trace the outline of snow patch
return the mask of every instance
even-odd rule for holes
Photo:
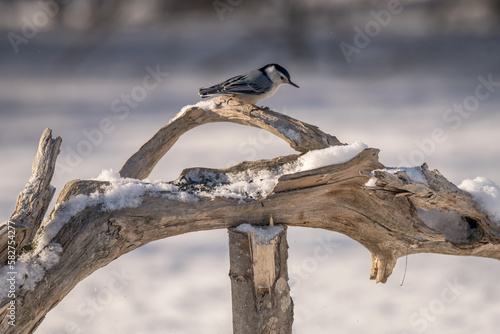
[[[103,211],[111,211],[128,208],[138,207],[142,202],[142,196],[148,194],[153,196],[164,197],[171,199],[190,202],[199,200],[199,198],[195,195],[180,191],[178,187],[168,182],[160,181],[152,181],[146,180],[142,181],[130,178],[121,178],[119,174],[111,170],[103,170],[99,176],[94,180],[111,182],[109,186],[105,187],[103,195],[97,195],[99,200],[98,204],[102,204]]]
[[[386,168],[386,171],[392,174],[395,174],[400,171],[405,171],[411,181],[428,185],[426,178],[420,166],[416,166],[414,167],[402,167],[390,168]]]
[[[271,240],[278,236],[284,229],[284,226],[280,225],[270,226],[254,226],[246,223],[240,225],[235,228],[235,231],[245,233],[255,233],[255,239],[258,244],[269,244]]]
[[[213,99],[209,99],[211,100],[206,100],[198,102],[195,106],[204,110],[205,111],[209,111],[217,108],[217,105]]]
[[[310,151],[298,158],[299,167],[295,172],[310,170],[330,165],[339,164],[349,161],[362,151],[369,147],[360,141],[356,141],[349,145],[332,146],[319,150]]]
[[[216,109],[217,105],[213,100],[204,100],[206,101],[201,101],[193,105],[187,105],[181,109],[181,111],[176,114],[169,122],[170,123],[183,116],[189,108],[197,107],[204,110],[204,111],[208,111],[214,109]]]
[[[239,199],[263,197],[270,193],[277,183],[280,176],[283,175],[283,167],[273,171],[267,170],[251,171],[247,171],[235,174],[227,174],[229,183],[220,185],[215,188],[211,195],[214,196],[220,196],[228,198],[234,198]]]
[[[19,291],[19,289],[22,285],[26,289],[33,291],[37,283],[42,280],[46,272],[51,268],[59,261],[59,257],[63,250],[59,244],[55,243],[51,243],[38,254],[38,256],[33,256],[33,253],[25,253],[18,258],[15,265],[15,270],[11,270],[8,265],[0,268],[0,277],[5,278],[0,281],[0,295],[6,297],[10,289],[10,282],[6,280],[15,274],[15,291]]]
[[[80,194],[71,198],[66,202],[56,205],[54,209],[54,213],[47,218],[42,225],[44,231],[36,242],[36,246],[33,252],[33,255],[40,253],[51,241],[57,234],[60,230],[70,219],[81,211],[88,207],[93,206],[98,204],[97,193],[90,196]]]
[[[487,213],[490,218],[496,221],[497,225],[500,225],[500,187],[492,181],[484,177],[477,177],[474,179],[467,179],[462,181],[458,187],[460,189],[470,193],[474,199],[479,205],[479,207]]]
[[[55,265],[59,261],[60,255],[63,251],[63,248],[57,243],[51,243],[40,252],[38,256],[34,257],[29,253],[24,254],[19,257],[17,265],[20,262],[24,264],[23,268],[25,273],[23,282],[24,288],[32,291],[35,287],[38,282],[42,280],[46,272]]]
[[[424,174],[421,167],[417,166],[413,167],[390,167],[383,169],[378,169],[371,172],[372,177],[365,183],[365,187],[372,187],[376,186],[376,178],[377,177],[373,176],[375,171],[388,172],[386,173],[394,174],[404,171],[407,175],[411,181],[428,185]]]

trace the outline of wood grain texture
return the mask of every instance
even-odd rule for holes
[[[15,253],[18,254],[22,248],[30,244],[42,222],[46,212],[55,192],[55,188],[50,185],[55,168],[56,161],[62,140],[60,137],[52,138],[52,131],[49,129],[45,129],[40,140],[36,156],[32,165],[32,174],[24,189],[20,193],[17,199],[15,210],[9,219],[10,222],[5,222],[0,225],[0,262],[2,265],[6,263],[8,252],[8,224],[15,228]]]
[[[260,242],[256,239],[255,233],[249,232],[241,232],[234,228],[228,229],[229,237],[230,269],[229,276],[231,280],[233,323],[233,334],[291,334],[293,319],[293,302],[290,296],[290,288],[288,284],[287,256],[286,225],[280,233],[266,243]]]

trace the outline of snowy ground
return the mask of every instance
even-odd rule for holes
[[[381,36],[348,65],[338,53],[339,38],[328,41],[328,34],[317,36],[324,44],[318,44],[319,56],[308,62],[296,60],[280,47],[240,51],[238,41],[246,36],[244,30],[222,31],[231,36],[226,52],[240,52],[241,58],[222,61],[213,40],[205,40],[187,30],[153,34],[117,32],[97,46],[77,48],[70,33],[48,36],[40,34],[15,54],[7,43],[0,50],[0,154],[2,158],[0,207],[1,219],[7,219],[13,210],[16,197],[28,179],[39,138],[44,128],[49,127],[64,140],[53,185],[60,189],[68,180],[97,177],[103,168],[118,170],[128,157],[184,106],[198,102],[197,89],[270,62],[278,62],[287,68],[300,88],[282,87],[276,95],[261,104],[312,124],[348,143],[358,140],[381,150],[381,162],[388,166],[415,165],[426,162],[458,185],[463,179],[484,176],[500,185],[499,163],[500,87],[494,87],[490,95],[463,115],[453,111],[453,106],[470,102],[482,80],[500,81],[498,38],[462,38],[408,39]],[[364,248],[342,235],[326,231],[289,228],[290,280],[295,307],[294,333],[359,333],[382,327],[385,333],[497,333],[500,322],[498,278],[500,274],[500,263],[494,260],[425,254],[409,257],[404,285],[400,287],[406,260],[401,258],[386,285],[369,282],[370,255]],[[63,333],[231,333],[231,315],[227,236],[225,231],[209,231],[175,237],[149,244],[120,258],[83,281],[50,313],[36,334]],[[150,179],[173,180],[184,167],[225,167],[240,161],[274,157],[293,153],[285,143],[261,131],[232,124],[212,124],[195,129],[182,137],[153,171]],[[160,76],[158,85],[128,105],[121,100],[123,95],[138,92],[150,70],[155,70],[158,64],[167,75]],[[103,119],[112,120],[105,134],[100,125]]]

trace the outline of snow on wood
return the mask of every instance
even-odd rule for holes
[[[500,227],[500,187],[490,180],[484,177],[477,177],[474,179],[467,179],[461,182],[461,184],[457,187],[470,193],[477,202],[480,207],[487,212],[491,219]]]

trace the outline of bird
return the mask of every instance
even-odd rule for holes
[[[300,87],[291,81],[290,76],[287,70],[276,63],[272,63],[242,75],[238,75],[218,84],[204,88],[200,88],[198,92],[201,97],[205,98],[211,95],[225,95],[235,97],[243,102],[255,105],[259,101],[268,98],[274,95],[279,87],[284,84],[288,84],[298,88]]]

